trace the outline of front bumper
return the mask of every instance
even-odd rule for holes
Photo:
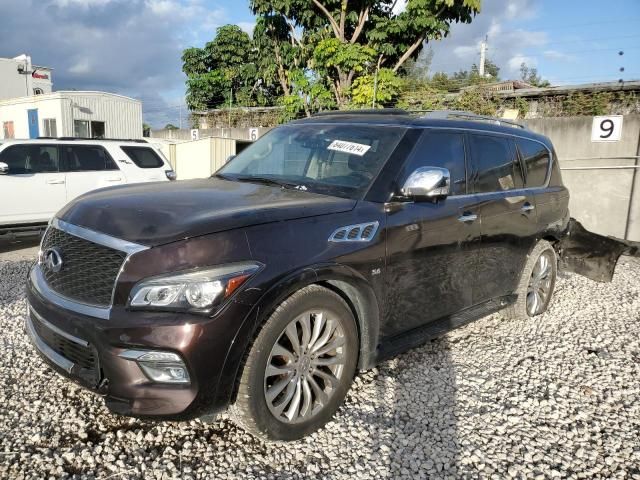
[[[237,368],[226,364],[226,358],[242,320],[248,311],[248,306],[232,303],[213,319],[187,314],[155,312],[131,312],[122,307],[113,307],[107,319],[97,318],[72,311],[46,299],[46,293],[38,290],[31,278],[27,283],[27,309],[26,330],[37,351],[54,370],[81,385],[104,396],[106,405],[114,413],[142,417],[159,417],[175,419],[190,418],[219,411],[227,406],[232,385],[219,385],[225,368]],[[155,383],[147,377],[136,362],[119,356],[123,352],[131,349],[175,352],[182,358],[189,372],[190,384]]]

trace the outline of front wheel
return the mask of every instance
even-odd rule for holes
[[[251,433],[261,438],[273,440],[296,440],[322,427],[333,415],[344,399],[354,376],[358,355],[358,337],[354,316],[345,301],[335,292],[317,285],[311,285],[300,290],[280,304],[263,326],[248,354],[241,376],[236,401],[231,409],[237,422]]]
[[[552,245],[547,241],[541,240],[534,248],[529,255],[522,272],[520,282],[516,293],[518,297],[515,303],[508,308],[506,312],[508,317],[516,319],[525,319],[542,314],[547,310],[554,291],[557,273],[557,257]]]

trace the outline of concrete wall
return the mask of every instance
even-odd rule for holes
[[[534,119],[525,121],[531,129],[547,136],[552,140],[558,156],[564,182],[571,192],[570,208],[572,215],[584,224],[586,228],[598,233],[636,241],[640,241],[640,177],[639,166],[640,115],[630,115],[624,117],[621,140],[617,142],[599,143],[591,143],[591,132],[593,117],[567,117]]]

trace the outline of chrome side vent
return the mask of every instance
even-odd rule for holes
[[[328,240],[330,242],[369,242],[374,238],[379,226],[379,222],[373,222],[351,225],[338,228],[331,234]]]

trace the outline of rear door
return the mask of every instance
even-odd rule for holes
[[[66,202],[65,174],[60,171],[59,164],[60,154],[57,145],[26,143],[6,146],[0,153],[0,162],[6,163],[9,167],[8,173],[0,176],[0,224],[7,225],[25,223],[36,223],[48,221]]]
[[[443,200],[403,203],[390,211],[387,218],[387,318],[381,335],[390,336],[418,327],[460,311],[473,305],[473,291],[475,283],[475,252],[480,242],[480,222],[477,214],[475,195],[468,195],[466,175],[464,134],[459,132],[427,130],[422,135],[399,175],[397,184],[402,185],[406,179],[417,167],[446,167],[451,173],[451,195]]]
[[[67,202],[85,193],[96,189],[126,183],[126,177],[102,145],[72,144],[64,144],[61,146],[64,169],[66,173],[67,187]]]
[[[527,255],[535,243],[538,230],[534,196],[531,191],[525,188],[521,164],[516,154],[515,146],[510,136],[479,133],[469,133],[468,138],[471,155],[472,187],[474,192],[478,197],[478,211],[481,218],[481,247],[478,251],[477,284],[474,297],[474,303],[480,303],[511,294],[516,289]]]

